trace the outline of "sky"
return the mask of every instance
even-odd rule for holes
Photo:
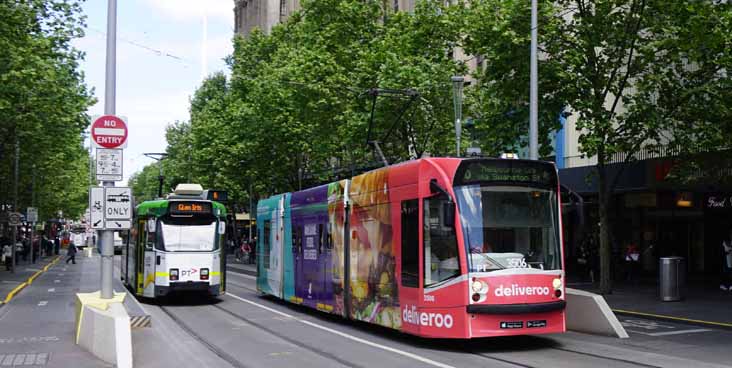
[[[155,161],[142,154],[150,152],[166,152],[165,129],[168,124],[189,119],[189,100],[205,76],[220,71],[229,72],[223,59],[232,53],[232,39],[234,32],[233,0],[117,0],[117,48],[116,115],[127,118],[128,132],[128,144],[124,152],[124,180],[117,185],[126,185],[129,177],[135,172]],[[76,48],[87,53],[81,65],[87,85],[93,89],[98,102],[87,111],[91,117],[104,114],[107,0],[86,0],[83,9],[87,17],[86,36],[73,42]],[[204,15],[206,20],[206,40],[204,48]]]

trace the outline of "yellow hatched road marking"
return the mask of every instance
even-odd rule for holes
[[[673,320],[677,321],[698,323],[710,325],[729,327],[732,327],[732,324],[719,322],[708,321],[678,317],[662,315],[640,312],[618,309],[612,309],[613,312],[634,315],[652,317],[663,319]]]

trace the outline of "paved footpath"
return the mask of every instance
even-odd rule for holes
[[[75,344],[75,294],[80,291],[90,291],[98,288],[99,261],[95,258],[84,258],[77,255],[77,264],[65,264],[62,260],[50,267],[47,272],[42,273],[28,286],[12,298],[9,303],[0,307],[0,367],[10,366],[33,367],[72,367],[76,368],[95,367],[112,367]]]
[[[0,265],[0,305],[9,300],[16,294],[20,293],[25,286],[26,281],[39,272],[44,270],[48,265],[59,257],[57,256],[50,256],[46,257],[43,257],[35,263],[21,261],[21,263],[16,265],[16,272],[13,273],[6,270],[4,265]]]

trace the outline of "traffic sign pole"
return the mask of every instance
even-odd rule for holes
[[[117,4],[117,0],[108,0],[106,64],[105,103],[105,115],[115,115],[116,111],[116,56]],[[101,247],[101,269],[102,273],[101,282],[101,290],[100,295],[102,299],[109,299],[113,298],[113,289],[112,285],[113,275],[113,232],[108,230],[100,231],[99,239]],[[103,187],[114,187],[114,181],[103,181]]]

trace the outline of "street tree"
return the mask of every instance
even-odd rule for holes
[[[601,273],[600,292],[609,294],[612,289],[610,272],[611,254],[609,213],[612,193],[625,164],[615,176],[608,175],[608,164],[632,162],[641,150],[656,151],[669,144],[693,146],[695,142],[719,142],[724,135],[716,125],[729,115],[728,103],[722,98],[729,95],[729,42],[728,27],[730,6],[728,2],[633,0],[560,0],[540,3],[540,75],[539,96],[541,124],[540,138],[557,128],[559,113],[572,113],[579,135],[579,150],[587,157],[595,158],[599,200]],[[495,130],[490,139],[508,146],[525,135],[528,88],[529,16],[529,1],[478,0],[471,3],[465,45],[470,54],[485,55],[486,69],[478,75],[480,83],[476,109]],[[550,153],[545,144],[541,154]]]

